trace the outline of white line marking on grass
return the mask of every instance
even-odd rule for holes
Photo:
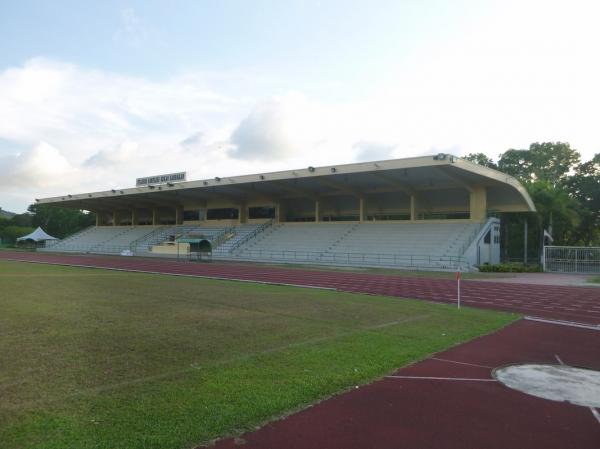
[[[493,369],[493,367],[482,365],[464,362],[455,361],[441,358],[433,357],[431,357],[432,360],[436,360],[451,363],[465,365],[471,366],[484,368]]]
[[[556,353],[555,356],[555,357],[557,361],[558,361],[560,365],[565,365],[563,361],[561,359]]]
[[[401,320],[398,320],[370,326],[360,328],[366,330],[373,330],[385,328],[394,326],[399,324],[403,324],[431,317],[428,314],[426,315],[419,315]]]
[[[542,323],[559,325],[594,330],[600,331],[600,325],[587,324],[575,322],[561,320],[557,320],[547,319],[529,316],[525,316],[524,319],[530,321],[540,322]]]
[[[418,376],[398,376],[393,375],[389,376],[385,376],[386,378],[399,379],[410,379],[433,380],[439,380],[462,381],[470,381],[491,382],[496,382],[496,379],[490,379],[468,378],[464,378],[442,377]]]
[[[593,407],[589,407],[589,408],[593,415],[595,417],[599,424],[600,424],[600,412],[594,408]]]
[[[163,379],[204,369],[208,369],[254,358],[262,355],[280,352],[292,348],[308,346],[353,335],[358,333],[375,329],[380,327],[380,325],[361,328],[357,330],[342,332],[328,336],[319,337],[293,343],[277,346],[246,354],[233,357],[229,359],[220,360],[205,366],[198,363],[192,363],[185,368],[165,372],[148,376],[143,376],[130,380],[87,388],[83,388],[67,394],[60,398],[48,400],[34,400],[24,403],[27,405],[52,403],[62,399],[116,390],[147,382]],[[403,320],[399,320],[394,324],[401,324],[406,322],[429,318],[431,315],[419,315]],[[384,323],[387,325],[393,325],[390,323]]]
[[[265,281],[214,276],[196,274],[176,273],[125,268],[111,267],[92,265],[76,264],[72,264],[61,262],[53,262],[29,260],[17,259],[0,259],[17,262],[21,262],[43,264],[72,267],[101,269],[108,270],[126,272],[175,276],[207,279],[239,282],[260,284],[264,285],[285,286],[334,291],[338,291],[338,288],[316,286],[301,284],[284,283],[269,281]]]

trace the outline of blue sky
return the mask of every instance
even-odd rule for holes
[[[599,11],[594,1],[506,1],[502,2],[468,1],[151,1],[57,2],[27,1],[0,3],[0,169],[5,174],[0,182],[0,207],[21,212],[37,197],[132,185],[136,177],[171,171],[187,170],[191,178],[222,176],[328,163],[344,163],[371,158],[403,157],[445,151],[459,155],[481,151],[495,157],[505,149],[526,147],[531,141],[567,140],[588,158],[600,151],[596,128],[600,68],[597,58],[600,34],[594,20]]]
[[[332,94],[331,85],[365,85],[416,49],[415,44],[460,32],[464,11],[442,1],[417,2],[277,1],[162,1],[124,2],[120,1],[90,2],[63,2],[21,1],[3,6],[0,21],[3,37],[0,43],[1,67],[6,68],[21,65],[33,56],[77,63],[83,66],[158,80],[186,71],[216,71],[257,70],[277,78],[279,90],[305,87],[322,95]],[[470,12],[481,8],[477,1],[468,5]],[[354,95],[345,90],[338,95]]]

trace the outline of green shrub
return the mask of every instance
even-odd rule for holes
[[[508,273],[512,272],[516,273],[531,272],[540,272],[542,268],[538,265],[525,265],[521,263],[504,263],[502,264],[496,264],[492,265],[488,264],[482,265],[478,267],[480,272],[491,272]]]

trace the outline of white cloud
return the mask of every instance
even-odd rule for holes
[[[269,102],[259,106],[245,118],[241,122],[233,132],[231,140],[234,147],[230,151],[231,157],[243,159],[287,158],[297,147],[289,129],[290,119],[285,116],[288,112],[282,104],[274,102]]]
[[[41,142],[32,148],[19,153],[15,155],[4,156],[0,157],[0,166],[3,174],[0,178],[0,185],[5,189],[13,188],[14,189],[30,188],[32,187],[42,189],[62,184],[63,177],[77,178],[75,169],[58,149],[45,142]]]
[[[140,153],[138,152],[139,146],[136,142],[123,142],[118,147],[109,149],[103,149],[94,154],[85,161],[83,166],[92,168],[97,167],[112,168],[116,166],[122,166],[122,165],[135,160]]]
[[[77,147],[86,150],[90,142],[97,151],[99,141],[113,144],[115,140],[134,140],[154,127],[160,134],[171,133],[188,133],[198,129],[221,126],[225,117],[236,112],[234,101],[210,89],[201,80],[178,77],[162,82],[153,82],[143,79],[84,69],[73,65],[41,59],[33,59],[20,68],[12,68],[0,73],[0,135],[8,140],[38,140],[41,135],[63,137],[65,133],[73,132],[83,139],[76,142]]]
[[[282,97],[273,98],[257,105],[251,113],[241,121],[231,135],[231,142],[233,146],[229,152],[231,157],[239,159],[268,161],[272,160],[279,161],[292,159],[301,152],[308,154],[312,153],[317,142],[323,139],[326,132],[322,125],[322,118],[325,106],[308,100],[305,96],[298,93],[292,93]]]
[[[0,172],[12,182],[2,185],[2,207],[22,210],[37,197],[131,185],[137,176],[165,171],[187,170],[197,176],[209,170],[209,159],[199,164],[197,151],[187,152],[177,143],[201,129],[204,141],[208,147],[227,140],[233,128],[247,109],[243,101],[234,100],[208,87],[201,73],[183,75],[161,82],[84,69],[74,65],[39,58],[28,61],[25,65],[0,72]],[[40,141],[61,152],[43,171],[37,163],[47,151],[36,150]],[[60,175],[56,168],[66,164],[83,176],[78,178]],[[27,161],[35,179],[23,177],[23,161]],[[15,184],[13,174],[18,171],[27,183]],[[215,149],[208,156],[218,159]]]
[[[205,135],[201,132],[195,132],[184,139],[179,143],[182,148],[189,150],[193,150],[200,147],[204,144],[206,144]]]

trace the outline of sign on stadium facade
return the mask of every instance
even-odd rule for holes
[[[173,182],[181,182],[186,181],[186,172],[180,172],[178,173],[167,174],[140,178],[136,178],[136,186],[143,186],[163,184]]]

